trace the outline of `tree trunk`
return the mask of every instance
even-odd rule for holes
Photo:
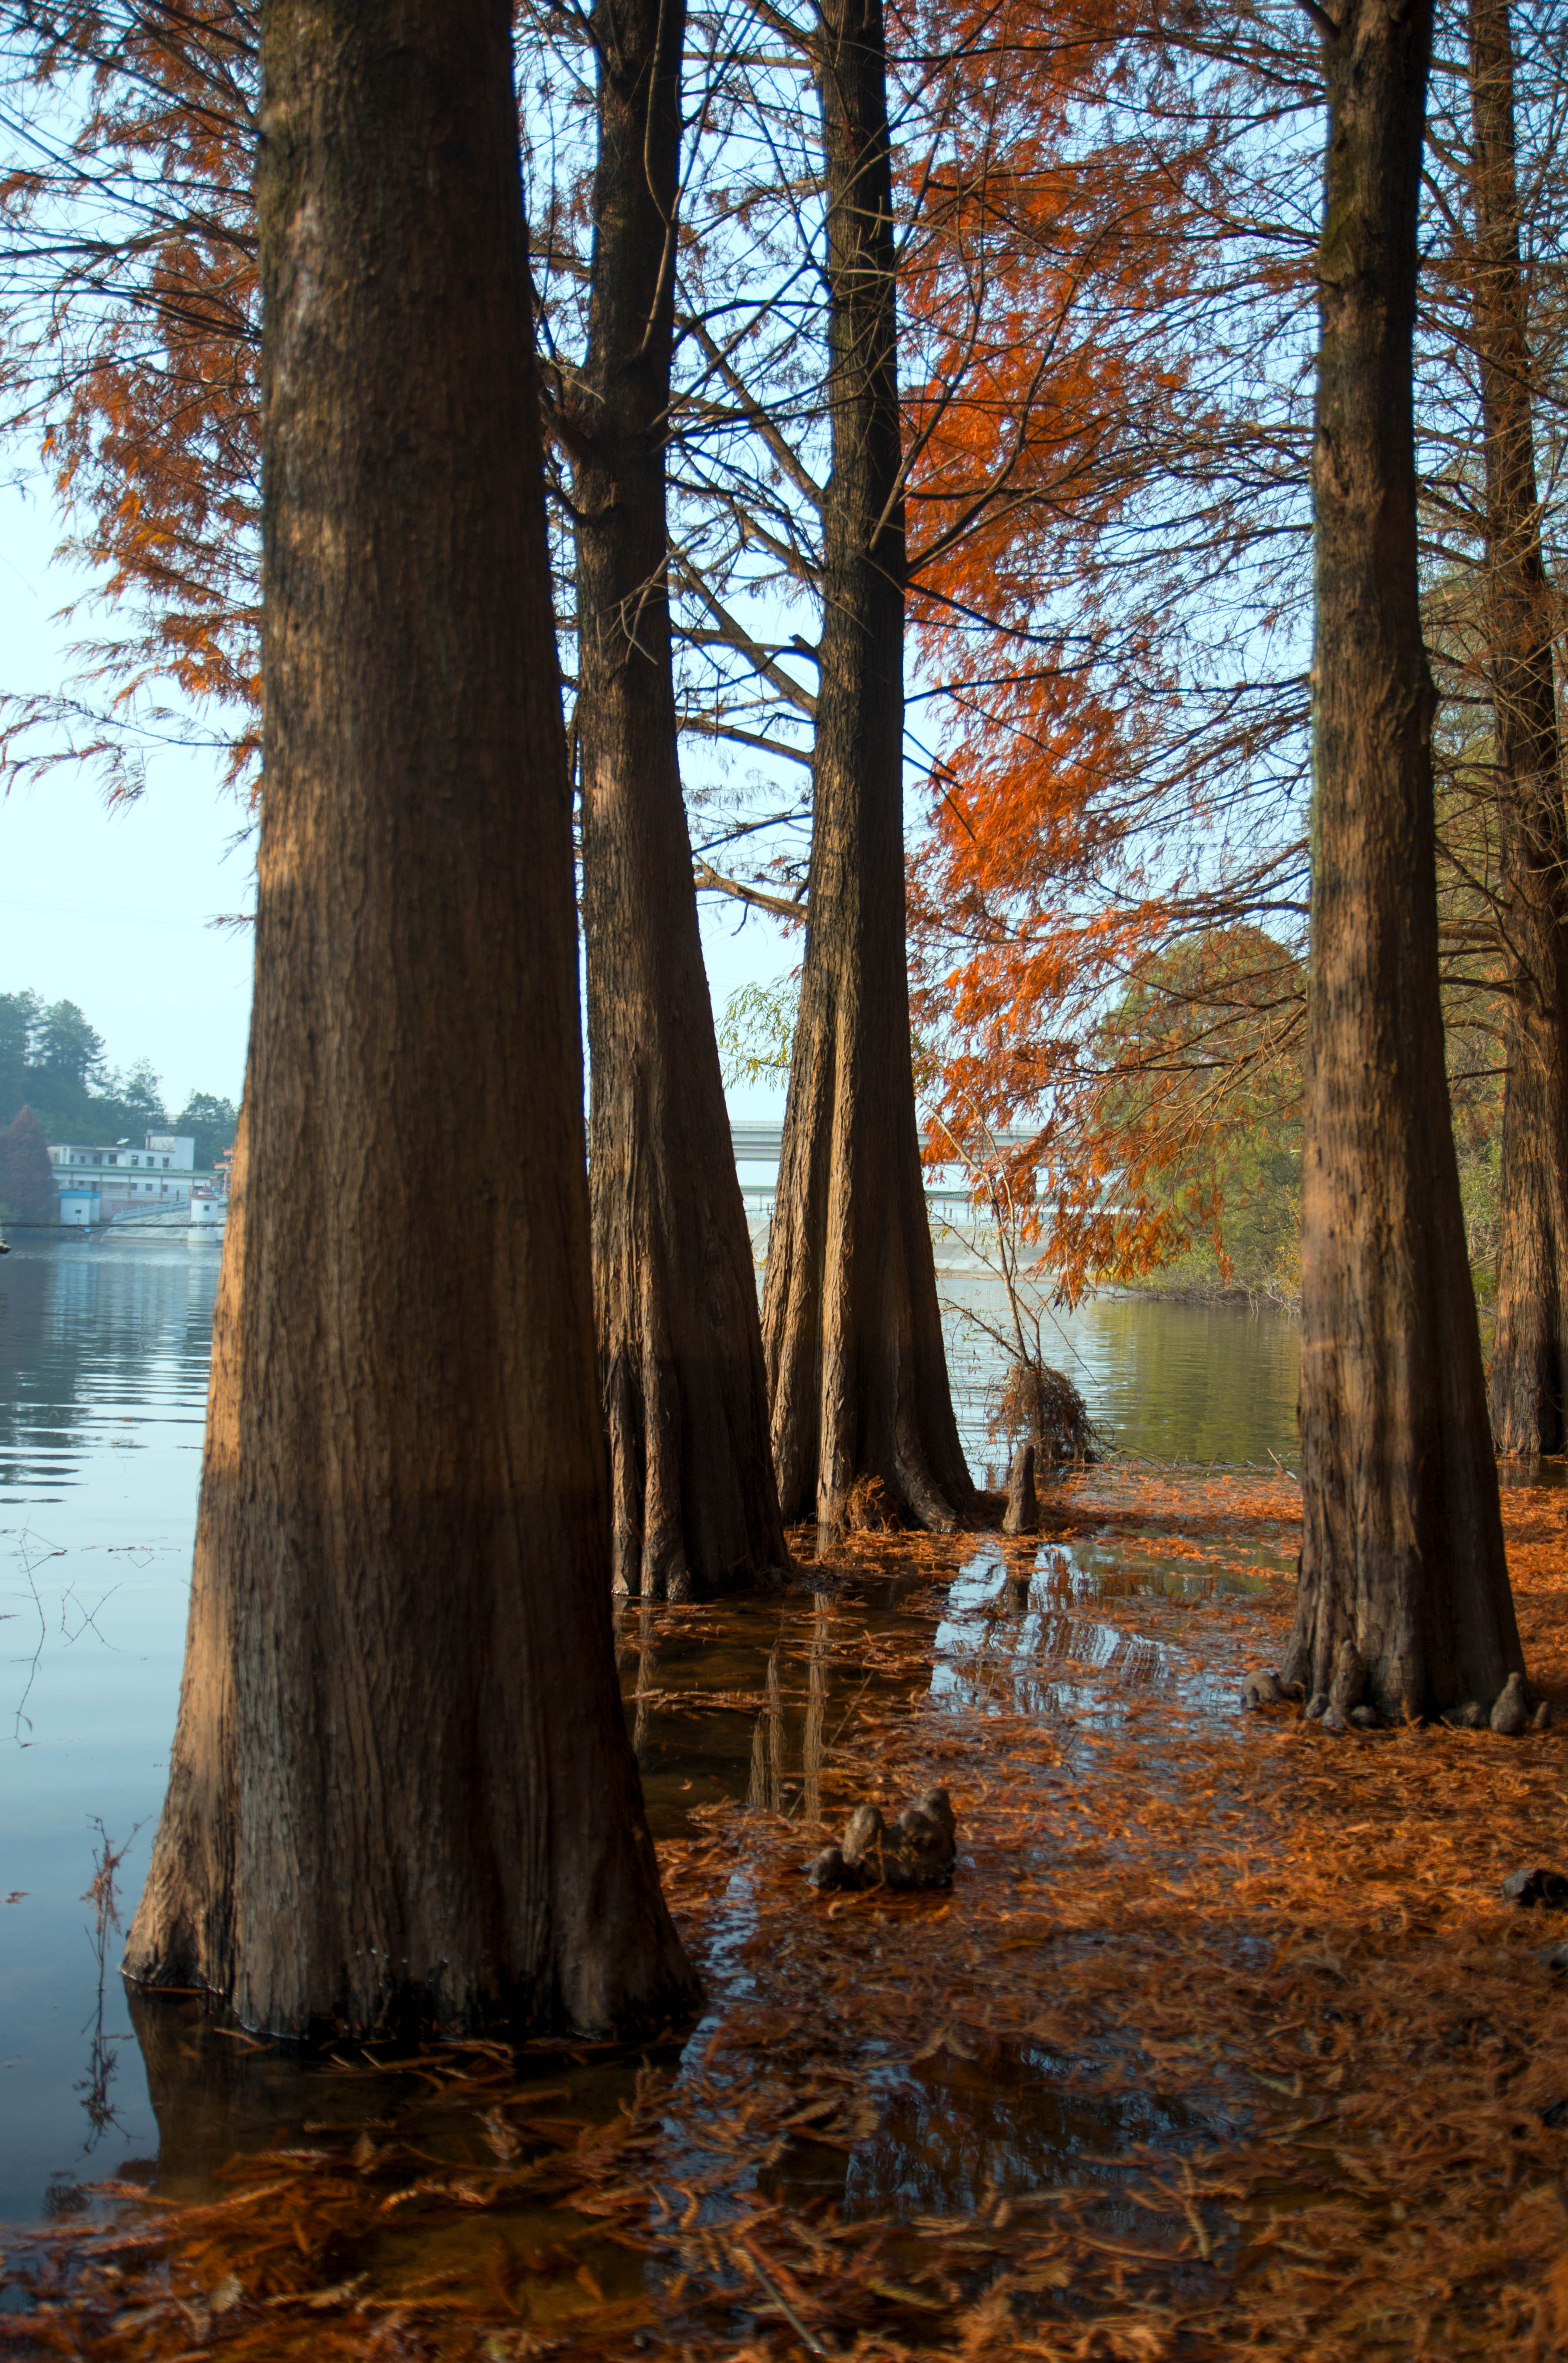
[[[582,779],[594,1279],[602,1386],[611,1448],[615,1587],[630,1593],[677,1599],[780,1577],[788,1562],[771,1464],[755,1270],[733,1151],[701,942],[679,762],[668,594],[665,455],[672,350],[684,6],[674,0],[598,0],[600,158],[593,188],[594,243],[587,361],[564,425],[574,454],[580,670],[578,731]]]
[[[774,1461],[786,1519],[814,1514],[825,1537],[855,1517],[851,1493],[867,1479],[885,1489],[884,1505],[933,1529],[950,1530],[973,1500],[949,1392],[920,1159],[910,1046],[902,810],[904,538],[890,169],[881,0],[823,0],[815,45],[823,112],[826,194],[832,468],[823,510],[823,611],[813,765],[814,810],[806,948],[765,1289],[763,1332],[771,1392]]]
[[[1486,630],[1495,724],[1494,757],[1500,828],[1502,921],[1509,979],[1496,1331],[1489,1387],[1496,1447],[1502,1455],[1561,1453],[1568,1439],[1568,855],[1554,697],[1551,600],[1540,543],[1516,170],[1512,50],[1507,0],[1473,0],[1470,25],[1475,233],[1474,328],[1481,379],[1487,514]]]
[[[270,0],[263,16],[259,201],[263,307],[265,768],[251,1044],[219,1297],[184,1680],[167,1801],[127,1964],[138,1980],[211,1987],[250,2025],[272,2031],[658,2023],[694,1991],[663,1902],[613,1668],[604,1452],[595,1394],[568,786],[547,574],[506,0]]]
[[[1412,382],[1418,213],[1431,27],[1431,0],[1349,0],[1324,44],[1331,116],[1320,268],[1320,351],[1314,464],[1317,607],[1314,849],[1303,1192],[1302,1478],[1305,1535],[1288,1676],[1326,1692],[1347,1644],[1355,1659],[1345,1703],[1366,1682],[1372,1704],[1391,1715],[1419,1714],[1474,1699],[1488,1706],[1522,1660],[1507,1581],[1450,1115],[1440,1004],[1430,733],[1436,700],[1424,652],[1419,602]]]

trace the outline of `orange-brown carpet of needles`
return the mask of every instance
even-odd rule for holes
[[[1521,1862],[1567,1863],[1568,1537],[1558,1492],[1507,1493],[1510,1561],[1533,1681],[1557,1703],[1558,1730],[1517,1740],[1433,1728],[1330,1739],[1286,1710],[1243,1718],[1233,1708],[1241,1674],[1276,1660],[1290,1611],[1296,1502],[1285,1480],[1110,1471],[1083,1478],[1055,1507],[1106,1579],[1082,1615],[1083,1591],[1053,1590],[1047,1539],[1030,1620],[1009,1615],[1004,1571],[1030,1570],[1034,1545],[861,1538],[831,1568],[830,1652],[866,1676],[862,1697],[820,1759],[817,1824],[737,1804],[700,1808],[694,1837],[661,1848],[670,1902],[709,1980],[710,2012],[683,2051],[656,2055],[598,2123],[574,2115],[502,2050],[429,2053],[417,2067],[427,2098],[386,2113],[373,2065],[326,2071],[364,2083],[363,2122],[237,2158],[218,2200],[181,2204],[112,2187],[103,2222],[34,2243],[0,2321],[0,2347],[121,2363],[191,2358],[580,2357],[1558,2357],[1568,2351],[1568,1984],[1545,1960],[1568,1917],[1505,1907],[1498,1882]],[[950,1894],[824,1898],[802,1885],[802,1865],[863,1795],[897,1803],[940,1780],[957,1808],[961,1866]],[[861,1614],[870,1580],[916,1565],[925,1581],[897,1636]],[[996,1598],[964,1620],[948,1597],[955,1574]]]

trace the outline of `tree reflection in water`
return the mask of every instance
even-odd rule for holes
[[[849,2150],[799,2136],[760,2181],[768,2197],[794,2209],[827,2202],[851,2216],[891,2215],[896,2219],[966,2213],[1081,2183],[1089,2172],[1102,2184],[1118,2156],[1144,2144],[1177,2150],[1207,2131],[1183,2108],[1143,2089],[1113,2100],[1077,2096],[1070,2088],[1074,2063],[1043,2046],[992,2043],[971,2047],[952,2034],[931,2057],[884,2080],[867,2080],[875,2126]],[[1130,2203],[1125,2212],[1130,2228],[1139,2211]]]
[[[127,2038],[123,2034],[106,2033],[104,2023],[109,1942],[121,1929],[116,1884],[118,1874],[142,1825],[138,1823],[124,1844],[116,1847],[98,1816],[91,1816],[89,1825],[98,1835],[93,1856],[95,1875],[82,1899],[92,1907],[94,1918],[87,1931],[94,1954],[96,1973],[94,2014],[82,2029],[91,2036],[87,2075],[74,2087],[83,2096],[83,2107],[89,2123],[89,2135],[83,2149],[89,2154],[110,2129],[121,2130],[120,2120],[109,2095],[118,2067],[117,2047]]]

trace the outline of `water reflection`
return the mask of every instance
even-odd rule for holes
[[[1174,1570],[1132,1534],[1020,1546],[991,1537],[970,1549],[940,1582],[928,1564],[891,1577],[873,1571],[779,1601],[728,1601],[698,1610],[623,1603],[617,1628],[628,1724],[656,1835],[690,1836],[692,1807],[733,1797],[755,1809],[816,1825],[823,1818],[823,1769],[833,1746],[861,1711],[903,1704],[915,1686],[955,1711],[1001,1711],[1054,1720],[1114,1722],[1141,1697],[1157,1693],[1200,1712],[1232,1712],[1234,1680],[1207,1667],[1185,1621],[1174,1625],[1161,1611],[1265,1590],[1264,1576],[1222,1566]]]
[[[877,1659],[884,1647],[894,1647],[905,1669],[912,1647],[931,1662],[932,1624],[911,1614],[910,1598],[931,1591],[930,1571],[847,1593],[829,1585],[780,1599],[725,1600],[693,1611],[630,1601],[617,1604],[616,1633],[627,1719],[655,1835],[688,1836],[692,1806],[737,1798],[756,1809],[815,1822],[822,1814],[823,1758],[847,1717],[879,1681]]]
[[[1046,1356],[1077,1383],[1095,1422],[1122,1453],[1201,1463],[1268,1465],[1272,1455],[1295,1465],[1300,1325],[1266,1308],[1254,1311],[1241,1304],[1189,1304],[1133,1297],[1106,1297],[1049,1315],[1044,1340]],[[945,1276],[942,1284],[955,1398],[966,1448],[977,1473],[1000,1457],[987,1431],[996,1369],[995,1349],[966,1322],[966,1312],[994,1300],[996,1284]]]
[[[82,1932],[94,1815],[118,1834],[147,1822],[124,1870],[122,1911],[129,1916],[162,1793],[181,1667],[217,1255],[171,1239],[20,1240],[0,1268],[0,1567],[4,1850],[0,1862],[0,2220],[32,2221],[97,2172],[141,2172],[156,2152],[162,2187],[196,2190],[223,2158],[279,2130],[363,2111],[363,2089],[220,2031],[197,2002],[127,2007],[111,1958],[99,2017],[94,1953]],[[689,1835],[693,1807],[730,1801],[813,1824],[836,1804],[824,1770],[863,1707],[900,1706],[915,1685],[941,1699],[1069,1717],[1109,1714],[1153,1686],[1198,1692],[1178,1627],[1152,1630],[1148,1612],[1224,1587],[1222,1573],[1175,1574],[1123,1531],[1022,1549],[979,1545],[934,1589],[931,1566],[882,1559],[789,1598],[679,1611],[625,1603],[616,1626],[627,1715],[656,1833]],[[1096,1417],[1133,1450],[1262,1462],[1294,1444],[1295,1326],[1239,1312],[1121,1302],[1063,1316],[1058,1360],[1080,1380]],[[893,2188],[894,2155],[922,2110],[945,2178],[963,2143],[944,2152],[940,2125],[986,2069],[944,2057],[925,2064],[907,2094],[881,2093],[882,2129],[856,2146],[852,2168],[869,2189]],[[1061,2099],[1051,2065],[1021,2058],[975,2124],[975,2160],[1007,2143],[1007,2114],[1031,2080]],[[988,1365],[966,1346],[954,1358],[967,1442],[983,1467]],[[744,1975],[745,1898],[738,1895],[718,1975]]]
[[[972,2212],[983,2206],[1079,2181],[1089,2166],[1099,2170],[1136,2144],[1177,2147],[1196,2130],[1187,2112],[1143,2089],[1109,2100],[1087,2097],[1072,2090],[1074,2064],[1039,2045],[988,2044],[970,2051],[954,2038],[932,2058],[877,2089],[876,2125],[848,2151],[801,2137],[761,2180],[767,2194],[794,2207],[826,2200],[856,2215],[889,2213],[898,2218]]]
[[[437,2160],[460,2166],[495,2154],[470,2093],[453,2105],[425,2075],[348,2056],[304,2059],[293,2048],[258,2040],[235,2028],[205,1998],[128,1990],[129,2016],[148,2080],[157,2132],[156,2167],[145,2162],[136,2179],[152,2180],[166,2197],[209,2196],[226,2162],[283,2138],[351,2149],[363,2136],[413,2138]],[[497,2067],[496,2081],[523,2091],[529,2108],[544,2119],[565,2116],[601,2124],[612,2121],[634,2092],[638,2073],[650,2063],[674,2069],[680,2047],[651,2045],[635,2056],[615,2050],[596,2060],[591,2045],[559,2053],[520,2051]]]
[[[819,1593],[812,1605],[809,1635],[803,1643],[805,1692],[799,1721],[798,1752],[792,1768],[790,1755],[790,1724],[784,1695],[781,1662],[782,1640],[776,1642],[767,1659],[764,1686],[764,1701],[754,1725],[750,1770],[745,1801],[750,1808],[783,1814],[797,1811],[812,1824],[822,1819],[822,1783],[827,1711],[833,1685],[830,1665],[834,1603],[830,1594]]]
[[[936,1695],[1055,1714],[1099,1712],[1152,1682],[1184,1679],[1161,1639],[1086,1610],[1108,1578],[1057,1543],[1021,1552],[995,1543],[972,1550],[950,1577],[901,1578],[889,1606],[885,1579],[698,1609],[625,1602],[616,1623],[625,1712],[656,1830],[689,1833],[693,1805],[723,1798],[802,1820],[821,1817],[830,1751],[863,1705],[907,1699],[912,1675]],[[1131,2142],[1178,2137],[1182,2124],[1146,2091],[1107,2101],[1075,2093],[1072,2065],[1039,2043],[980,2055],[949,2034],[901,2073],[869,2072],[850,2143],[834,2147],[803,2129],[772,2171],[779,2197],[831,2197],[856,2213],[890,2207],[948,2213],[992,2195],[1055,2187]],[[312,2061],[242,2034],[199,1999],[127,1996],[156,2132],[153,2141],[114,2110],[108,2073],[100,2078],[101,2133],[116,2130],[134,2151],[156,2150],[155,2187],[170,2195],[201,2195],[233,2154],[279,2141],[409,2143],[412,2111],[422,2149],[460,2163],[473,2150],[473,2109],[427,2123],[428,2092],[419,2080],[348,2061]],[[612,2057],[601,2064],[572,2047],[564,2055],[522,2054],[518,2069],[548,2081],[547,2105],[602,2122],[629,2097],[638,2061]],[[709,1971],[715,2000],[750,1989],[745,1950],[756,1924],[742,1876],[732,1892]],[[96,2167],[84,2158],[53,2187],[58,2206]],[[114,2030],[98,2026],[93,2057],[112,2062]]]
[[[766,1689],[767,1702],[755,1725],[750,1774],[746,1800],[749,1807],[780,1814],[785,1810],[784,1719],[778,1665],[779,1651],[777,1643],[768,1657]]]
[[[91,2036],[86,2075],[75,2089],[83,2095],[83,2107],[90,2130],[83,2148],[89,2155],[111,2130],[123,2133],[124,2127],[110,2092],[119,2068],[119,2047],[129,2039],[127,2033],[111,2028],[105,2020],[106,1991],[112,1982],[117,1984],[117,1964],[109,1958],[122,1933],[117,1877],[138,1833],[135,1829],[125,1842],[116,1844],[99,1817],[92,1817],[96,1835],[93,1879],[82,1900],[93,1913],[87,1932],[96,1970],[94,2014],[83,2033]]]
[[[1231,1685],[1209,1674],[1181,1641],[1149,1634],[1125,1619],[1080,1614],[1083,1606],[1189,1600],[1264,1590],[1262,1579],[1217,1571],[1177,1576],[1154,1562],[1140,1566],[1136,1546],[1123,1547],[1115,1567],[1096,1563],[1110,1555],[1098,1548],[1046,1544],[1032,1565],[994,1544],[976,1552],[955,1577],[936,1634],[932,1692],[955,1707],[1079,1718],[1113,1716],[1138,1692],[1160,1692],[1200,1707],[1229,1703]]]
[[[0,2220],[33,2220],[87,2172],[108,2170],[155,2147],[155,2126],[111,1948],[100,2016],[95,1947],[83,1932],[83,1894],[94,1874],[94,1824],[101,1816],[116,1837],[147,1822],[121,1875],[121,1913],[133,1908],[161,1796],[181,1666],[217,1258],[168,1239],[62,1240],[18,1238],[0,1266]]]
[[[59,1503],[89,1475],[90,1456],[105,1448],[129,1455],[146,1449],[149,1417],[202,1418],[217,1255],[172,1243],[121,1240],[79,1246],[39,1240],[16,1242],[0,1269],[0,1505],[24,1503],[30,1511]]]

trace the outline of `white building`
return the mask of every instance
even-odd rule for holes
[[[150,1132],[139,1149],[124,1141],[110,1148],[50,1145],[49,1153],[60,1198],[61,1224],[73,1226],[130,1219],[138,1215],[189,1209],[192,1197],[194,1138]]]

